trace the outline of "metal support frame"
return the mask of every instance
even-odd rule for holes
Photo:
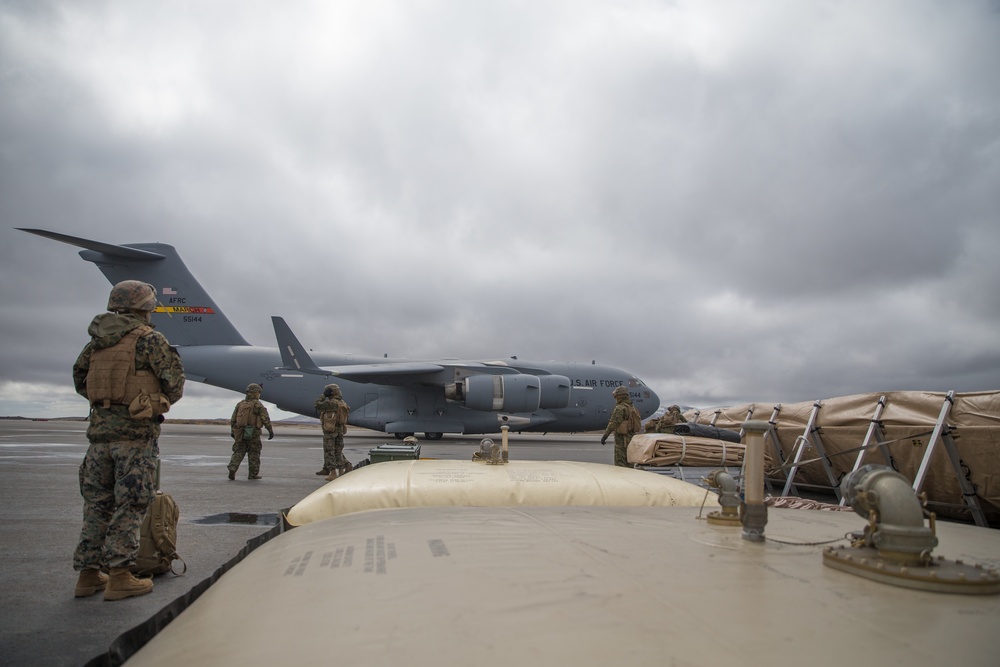
[[[783,466],[785,462],[785,456],[776,427],[778,415],[781,409],[781,404],[776,404],[773,409],[766,429],[763,433],[764,442],[770,441],[772,447],[779,465]],[[768,491],[773,491],[772,478],[766,476],[764,479],[765,486]],[[793,493],[797,492],[793,485]],[[779,482],[782,480],[773,480]]]
[[[784,465],[786,458],[785,453],[781,445],[776,427],[777,421],[782,405],[779,403],[774,406],[771,416],[768,421],[768,427],[764,434],[765,440],[770,440],[773,450],[780,465]]]
[[[839,501],[842,495],[824,446],[815,426],[816,421],[821,405],[821,401],[817,400],[814,404],[804,432],[800,438],[814,447],[817,451],[832,488]],[[785,486],[782,492],[782,496],[787,496],[793,486],[794,478],[797,473],[805,447],[800,446],[795,449],[794,463],[788,474]]]
[[[885,395],[881,395],[878,401],[867,432],[857,456],[851,472],[857,471],[862,465],[866,456],[869,447],[872,440],[878,443],[881,452],[887,464],[890,468],[895,468],[892,461],[891,455],[885,442],[883,426],[881,420],[881,416],[886,404]],[[839,502],[840,506],[845,506],[847,498],[841,497]]]
[[[746,416],[743,422],[744,424],[752,419],[754,412],[756,406],[752,404],[749,408]],[[745,428],[741,425],[739,433],[741,441],[745,442]],[[714,427],[714,419],[712,424]]]
[[[987,526],[985,515],[980,505],[973,485],[962,473],[962,463],[947,423],[950,411],[954,403],[954,391],[949,391],[945,398],[937,421],[930,437],[927,448],[913,483],[913,491],[919,494],[924,483],[937,442],[942,442],[958,480],[966,505],[971,512],[976,525],[983,527]]]

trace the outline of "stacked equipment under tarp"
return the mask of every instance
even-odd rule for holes
[[[774,413],[773,425],[778,441],[775,457],[788,466],[797,445],[805,444],[803,463],[795,469],[794,483],[830,488],[855,467],[858,453],[877,413],[881,442],[871,441],[863,463],[886,464],[884,452],[888,453],[892,466],[910,480],[916,479],[944,404],[950,400],[945,433],[954,443],[961,462],[961,473],[969,481],[990,526],[1000,527],[1000,392],[955,393],[906,391],[861,394],[799,403],[777,405],[760,403],[684,413],[689,422],[736,430],[748,419],[768,419]],[[931,457],[920,490],[926,492],[931,509],[942,516],[968,520],[970,515],[963,502],[963,492],[955,470],[943,447],[936,447]],[[834,480],[820,460],[821,455],[805,436],[811,417],[814,425],[808,436],[820,442]],[[876,413],[880,401],[884,408]]]

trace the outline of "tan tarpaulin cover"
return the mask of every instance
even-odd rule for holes
[[[911,481],[915,478],[925,453],[930,434],[939,416],[946,397],[944,392],[886,392],[854,395],[821,400],[816,424],[819,436],[830,458],[837,480],[853,468],[857,452],[842,453],[862,445],[880,396],[885,396],[886,406],[880,419],[896,468]],[[968,477],[975,486],[980,503],[991,525],[1000,527],[1000,392],[955,394],[948,423],[955,428],[953,434],[960,457],[968,471]],[[938,442],[922,489],[932,501],[963,504],[960,486],[943,446]],[[802,435],[816,401],[782,405],[775,424],[785,456],[790,458],[797,438]],[[739,430],[752,407],[754,420],[769,420],[775,404],[756,403],[723,408],[715,422],[715,427]],[[813,462],[800,468],[795,479],[805,483],[830,485],[821,463]],[[934,510],[944,516],[969,519],[969,512],[934,506]],[[885,464],[884,459],[877,448],[866,453],[865,463]],[[697,423],[708,424],[716,412],[705,410],[697,419]],[[803,460],[816,458],[819,454],[810,447],[804,453]],[[695,421],[694,411],[684,414],[689,421]]]
[[[423,507],[359,512],[294,528],[264,544],[223,576],[126,663],[127,667],[363,666],[369,667],[706,666],[798,665],[813,667],[873,665],[996,667],[1000,648],[1000,595],[965,596],[912,590],[880,584],[823,565],[821,543],[864,528],[864,519],[852,513],[769,509],[766,534],[782,541],[754,543],[741,539],[741,527],[717,527],[696,519],[698,508],[661,507]],[[1000,565],[1000,531],[938,521],[939,554]]]
[[[693,484],[643,471],[594,463],[558,461],[511,461],[504,465],[491,465],[479,462],[438,460],[401,460],[378,463],[362,467],[327,484],[300,501],[288,512],[286,519],[292,525],[297,526],[340,515],[371,509],[428,506],[694,506],[718,507],[716,496]]]
[[[713,466],[724,467],[742,465],[745,452],[745,445],[709,438],[669,434],[650,433],[635,435],[628,446],[628,463],[651,466],[670,466],[675,465],[709,467]],[[769,470],[774,466],[770,455],[765,451],[765,469]]]

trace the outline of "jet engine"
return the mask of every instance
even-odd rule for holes
[[[559,375],[543,375],[538,377],[541,390],[541,394],[539,407],[542,409],[555,409],[568,407],[570,402],[571,394],[571,383],[568,377]]]
[[[571,389],[569,377],[554,375],[539,376],[524,374],[502,374],[498,375],[480,374],[465,378],[461,381],[444,387],[447,399],[463,402],[470,409],[486,411],[499,411],[515,413],[532,412],[540,409],[551,409],[567,407],[570,401]]]

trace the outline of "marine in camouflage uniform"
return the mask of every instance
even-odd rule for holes
[[[73,366],[74,389],[91,402],[88,432],[89,447],[79,470],[80,491],[84,501],[83,526],[73,559],[74,569],[80,572],[75,594],[81,598],[105,589],[104,600],[118,600],[152,591],[152,580],[136,580],[129,570],[135,563],[139,547],[140,526],[154,493],[154,475],[162,413],[183,396],[184,372],[180,358],[163,335],[151,329],[150,316],[156,305],[156,288],[139,281],[130,280],[116,284],[111,291],[106,313],[98,314],[87,328],[92,340],[86,344]],[[154,403],[157,409],[139,412],[140,399]],[[108,569],[110,580],[99,570]],[[130,402],[135,409],[130,415]]]
[[[668,410],[660,419],[657,428],[657,432],[662,433],[673,434],[677,424],[687,422],[686,418],[682,414],[678,405],[671,405]]]
[[[323,395],[315,401],[315,408],[320,418],[323,431],[323,449],[324,455],[322,469],[316,472],[317,475],[328,475],[335,470],[343,470],[351,466],[343,454],[346,424],[334,423],[337,414],[344,409],[349,412],[349,407],[343,400],[342,392],[337,384],[330,384],[325,386]]]
[[[273,439],[274,433],[267,409],[259,400],[262,390],[260,384],[252,383],[246,388],[246,398],[237,404],[231,417],[231,435],[234,439],[233,452],[228,468],[228,478],[232,481],[244,457],[248,458],[249,471],[248,479],[253,480],[263,479],[260,475],[260,454],[262,450],[261,433],[262,429],[268,430],[268,440]],[[237,415],[241,412],[241,405],[248,414],[248,424],[238,423]],[[245,425],[250,433],[249,438],[244,430]]]
[[[629,413],[634,407],[628,395],[628,391],[625,387],[619,386],[612,393],[616,400],[616,405],[612,410],[606,430],[601,439],[601,444],[604,445],[609,435],[614,433],[615,446],[614,453],[614,464],[617,466],[630,467],[627,460],[627,446],[636,432],[629,430]]]

